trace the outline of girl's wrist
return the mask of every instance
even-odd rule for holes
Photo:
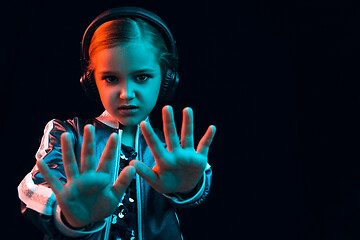
[[[174,194],[182,198],[183,199],[191,198],[193,196],[199,191],[202,185],[203,179],[204,176],[202,176],[197,183],[194,188],[188,191],[182,192],[177,192]]]
[[[85,225],[81,227],[75,227],[69,223],[65,216],[64,216],[62,212],[60,212],[60,215],[61,219],[65,226],[66,226],[71,229],[76,230],[82,230],[86,228],[86,225]]]
[[[81,228],[72,226],[70,223],[63,214],[59,206],[57,206],[54,215],[54,223],[57,229],[64,235],[71,238],[83,239],[90,234],[100,231],[104,228],[106,224],[105,220],[102,220],[88,224],[85,226]]]

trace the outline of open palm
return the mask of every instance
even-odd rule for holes
[[[168,150],[164,149],[163,145],[148,122],[141,122],[141,130],[157,164],[152,169],[142,162],[134,160],[129,163],[135,167],[138,174],[142,177],[157,191],[164,194],[173,193],[186,193],[194,189],[197,184],[202,177],[208,161],[207,157],[210,145],[214,137],[216,129],[215,126],[210,126],[200,141],[195,151],[194,147],[193,126],[193,113],[191,108],[185,108],[183,111],[183,119],[181,133],[181,145],[179,139],[176,129],[172,107],[166,106],[162,109],[163,119],[163,129]]]
[[[114,184],[111,183],[111,171],[117,145],[118,135],[114,132],[110,137],[96,169],[94,152],[95,146],[95,131],[93,125],[86,125],[84,129],[84,139],[81,154],[81,172],[79,171],[69,133],[62,134],[61,139],[62,154],[67,183],[63,184],[52,174],[50,169],[43,160],[38,161],[37,165],[41,173],[55,194],[57,202],[61,209],[62,213],[70,225],[74,227],[83,227],[90,223],[101,220],[112,214],[121,200],[126,189],[129,185],[135,173],[135,169],[130,166],[123,169]]]

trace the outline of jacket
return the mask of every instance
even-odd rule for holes
[[[212,172],[208,164],[202,178],[195,190],[191,195],[186,197],[175,194],[167,195],[156,192],[149,184],[136,174],[137,213],[138,239],[182,239],[179,223],[176,213],[176,208],[193,207],[202,204],[209,194]],[[23,215],[34,223],[45,235],[45,239],[89,239],[94,240],[107,239],[107,233],[110,229],[110,217],[102,221],[89,225],[85,229],[77,230],[68,227],[61,217],[61,212],[56,202],[55,196],[41,175],[36,165],[35,165],[31,172],[27,174],[18,187],[18,194],[21,201],[21,210]],[[52,120],[46,125],[40,146],[35,156],[37,160],[43,159],[61,182],[66,184],[66,177],[62,161],[60,137],[62,133],[67,132],[71,133],[75,155],[80,167],[80,160],[84,126],[87,124],[93,124],[95,128],[96,156],[98,162],[111,133],[118,132],[120,137],[118,148],[121,146],[121,130],[118,122],[114,121],[106,111],[101,115],[93,119],[84,120],[76,117],[70,120],[62,121],[56,119]],[[151,168],[155,165],[155,161],[138,126],[135,142],[135,148],[138,153],[138,160],[142,161]],[[116,154],[114,168],[112,172],[114,176],[119,168],[120,155]],[[164,137],[160,131],[156,132],[166,148]]]

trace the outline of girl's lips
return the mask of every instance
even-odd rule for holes
[[[118,109],[120,113],[120,114],[125,115],[132,115],[136,113],[138,110],[139,112],[139,107],[134,105],[121,105]]]
[[[122,110],[123,109],[137,109],[138,107],[134,105],[121,105],[118,109]]]

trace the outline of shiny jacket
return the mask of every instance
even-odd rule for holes
[[[200,182],[193,193],[185,197],[174,194],[170,195],[160,194],[150,187],[143,179],[136,175],[138,234],[138,239],[182,239],[182,237],[175,209],[179,208],[196,206],[202,203],[206,198],[209,192],[212,172],[210,166],[208,165]],[[18,188],[18,192],[22,207],[22,213],[33,222],[45,233],[45,239],[88,239],[95,240],[106,239],[107,233],[110,229],[110,218],[92,224],[81,230],[75,230],[67,226],[62,218],[60,209],[57,205],[55,197],[52,191],[48,186],[35,165],[31,172],[23,179]],[[111,133],[116,132],[121,136],[121,130],[118,123],[112,119],[110,115],[105,111],[102,115],[94,119],[84,120],[77,118],[65,121],[53,120],[48,123],[45,128],[40,147],[36,154],[36,160],[43,159],[53,171],[57,178],[66,184],[66,178],[62,161],[61,150],[60,137],[63,132],[68,132],[72,134],[72,139],[77,161],[80,161],[83,133],[83,129],[86,124],[93,124],[95,128],[96,138],[96,159],[99,160]],[[138,159],[151,167],[155,166],[155,161],[138,126],[135,148],[138,153]],[[166,147],[162,132],[157,132],[158,135]],[[115,161],[113,173],[119,167],[119,161]],[[119,150],[116,159],[120,158]],[[121,146],[120,139],[118,146]]]

